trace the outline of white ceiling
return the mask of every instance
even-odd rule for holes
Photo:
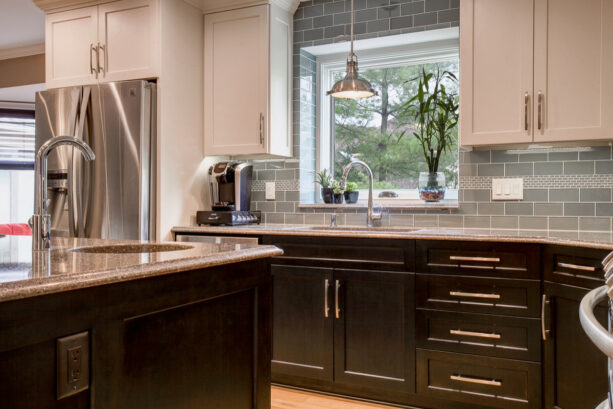
[[[32,103],[35,101],[35,92],[41,91],[45,89],[45,84],[34,84],[32,85],[18,86],[16,87],[0,88],[0,104],[3,102],[9,102]]]
[[[44,14],[41,10],[37,8],[31,0],[0,0],[0,50],[4,50],[40,44],[44,43]]]

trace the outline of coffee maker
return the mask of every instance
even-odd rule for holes
[[[197,222],[200,226],[202,224],[219,225],[237,225],[255,223],[260,223],[260,213],[250,211],[251,193],[251,184],[253,172],[253,166],[247,163],[233,162],[218,162],[209,168],[211,211],[197,211]]]

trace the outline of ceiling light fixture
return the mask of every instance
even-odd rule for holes
[[[330,91],[328,91],[326,95],[331,95],[335,98],[354,99],[366,98],[378,95],[377,91],[373,89],[371,84],[366,80],[359,77],[358,72],[358,61],[357,57],[354,53],[354,1],[351,0],[351,34],[350,38],[351,42],[351,50],[347,62],[347,67],[346,74],[344,78],[336,82]]]

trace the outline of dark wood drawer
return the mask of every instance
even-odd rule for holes
[[[595,288],[604,284],[604,273],[602,263],[603,259],[609,254],[609,251],[593,249],[561,246],[545,246],[543,252],[543,261],[544,279],[548,281],[588,288]]]
[[[457,242],[453,241],[416,241],[416,272],[421,273],[447,274],[480,275],[536,279],[540,278],[538,268],[539,246],[531,245],[509,243]]]
[[[416,327],[417,347],[427,349],[433,349],[497,357],[536,361],[540,363],[541,357],[540,320],[532,318],[521,318],[479,314],[458,313],[424,310],[418,310],[416,317]]]
[[[284,251],[283,256],[274,258],[276,264],[298,263],[304,266],[322,266],[322,262],[327,266],[345,268],[370,269],[393,271],[414,271],[414,242],[410,240],[403,240],[317,237],[271,236],[266,236],[261,239],[263,244],[275,245]]]
[[[467,408],[479,405],[490,408],[519,409],[541,408],[540,385],[540,364],[496,358],[482,357],[476,358],[475,356],[417,349],[417,387],[418,393],[459,402],[467,402]]]
[[[416,278],[416,303],[418,308],[422,308],[443,310],[527,317],[540,317],[540,281],[520,280],[497,278],[465,277],[457,276],[430,275],[418,274]]]

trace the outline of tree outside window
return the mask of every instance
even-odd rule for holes
[[[369,81],[380,96],[358,100],[349,100],[335,99],[333,103],[334,114],[333,133],[334,161],[332,165],[335,178],[340,179],[344,168],[353,158],[362,160],[371,166],[374,176],[374,187],[381,190],[398,191],[417,188],[419,172],[428,170],[420,143],[413,135],[415,124],[410,114],[402,106],[416,94],[419,74],[424,67],[427,72],[448,70],[458,76],[459,64],[457,59],[432,63],[394,66],[361,70],[360,75]],[[448,188],[458,189],[458,151],[457,145],[441,156],[439,170],[445,173]],[[348,179],[358,184],[359,189],[367,189],[368,178],[362,172],[351,172]],[[457,92],[457,84],[446,84],[450,92]],[[337,72],[333,74],[335,81],[343,76],[344,72]]]

